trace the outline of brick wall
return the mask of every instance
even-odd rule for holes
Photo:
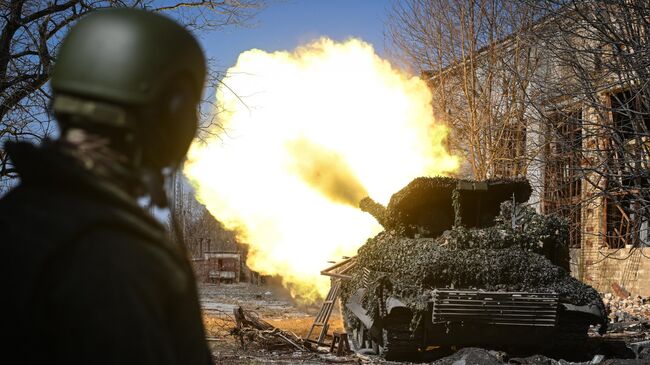
[[[633,295],[650,296],[650,250],[643,251],[629,247],[618,249],[612,249],[607,247],[604,237],[606,230],[606,210],[602,198],[596,198],[597,194],[596,189],[593,185],[583,184],[583,200],[581,209],[582,219],[582,227],[581,248],[571,249],[571,272],[573,276],[592,286],[601,293],[613,292],[612,285],[616,284],[624,288]]]
[[[571,267],[572,275],[592,286],[600,292],[612,292],[612,285],[617,284],[624,288],[633,295],[650,296],[650,250],[632,250],[631,248],[613,249],[598,247],[589,248],[571,249]]]
[[[597,174],[586,175],[582,185],[581,224],[581,248],[571,249],[571,272],[573,276],[592,286],[600,292],[613,292],[612,285],[616,284],[624,288],[633,295],[650,296],[650,250],[643,251],[629,247],[618,249],[609,249],[605,241],[607,213],[603,198],[598,194],[604,187],[606,180]],[[593,137],[596,133],[588,131],[591,138],[583,139],[583,150],[588,151],[584,154],[582,163],[585,167],[602,163],[603,156],[595,152],[605,150],[604,142]],[[593,107],[584,107],[583,112],[583,119],[596,121],[599,117]],[[604,123],[599,123],[586,124],[585,129]],[[606,95],[600,95],[603,103],[607,103]]]

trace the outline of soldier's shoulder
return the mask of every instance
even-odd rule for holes
[[[87,194],[78,194],[71,190],[42,187],[18,186],[0,200],[0,229],[5,235],[8,250],[24,250],[28,248],[41,256],[48,256],[50,252],[63,252],[71,249],[89,236],[98,241],[108,241],[105,245],[120,245],[124,242],[129,242],[135,251],[138,245],[146,247],[145,251],[163,252],[168,256],[177,256],[178,254],[169,240],[163,226],[137,205],[97,198]]]
[[[100,267],[118,276],[114,279],[122,277],[130,281],[150,281],[163,282],[168,287],[184,291],[191,274],[181,253],[170,240],[163,236],[156,240],[138,235],[133,234],[127,230],[115,229],[109,226],[95,228],[78,237],[75,247],[69,254],[69,260],[79,263],[79,269],[89,271]]]

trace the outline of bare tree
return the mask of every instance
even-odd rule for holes
[[[438,114],[452,126],[452,147],[466,154],[475,178],[525,173],[539,176],[544,212],[559,213],[572,221],[571,241],[574,246],[593,241],[613,247],[647,244],[650,212],[650,134],[650,2],[638,0],[547,0],[543,1],[447,0],[442,1],[408,0],[394,5],[388,23],[390,37],[397,52],[412,67],[430,79]],[[603,220],[602,227],[590,226],[592,220]],[[530,165],[542,170],[531,174]]]
[[[0,2],[0,142],[12,139],[24,139],[39,140],[56,130],[50,123],[50,116],[46,110],[51,96],[46,86],[59,44],[68,26],[86,14],[97,9],[113,7],[132,7],[167,13],[195,32],[204,32],[234,25],[247,25],[265,4],[265,0],[231,0],[227,1],[205,0],[170,1],[136,0],[10,0]],[[0,146],[0,184],[15,175],[14,169]],[[218,74],[213,70],[209,78],[211,82],[218,82]]]
[[[580,202],[572,204],[585,221],[582,226],[600,225],[600,229],[583,230],[583,243],[596,247],[622,248],[626,246],[641,247],[649,245],[650,193],[650,2],[637,0],[550,0],[534,3],[551,10],[550,19],[537,36],[554,62],[555,77],[540,86],[547,99],[536,106],[549,126],[549,140],[553,146],[565,145],[564,152],[548,156],[552,166],[555,162],[565,174],[559,178],[554,174],[555,183],[548,187],[550,192],[566,190],[569,183]]]
[[[465,156],[470,168],[469,174],[478,179],[499,176],[525,175],[528,164],[526,142],[527,129],[531,116],[527,114],[526,104],[529,86],[539,66],[539,56],[528,31],[538,16],[536,8],[519,1],[502,0],[407,0],[394,4],[388,20],[388,33],[395,51],[412,69],[420,73],[429,80],[434,96],[434,108],[439,119],[449,124],[452,130],[450,146]]]
[[[179,232],[188,251],[188,255],[192,258],[202,258],[204,253],[209,252],[243,252],[243,247],[238,241],[236,237],[236,232],[227,229],[217,220],[211,215],[207,208],[197,201],[192,191],[178,191],[181,183],[176,185],[175,199],[171,211],[175,216],[177,227],[181,232]],[[174,228],[170,218],[170,234],[175,234],[178,232],[173,232]],[[176,239],[175,235],[172,239]]]

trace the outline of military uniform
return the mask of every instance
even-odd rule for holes
[[[10,260],[3,262],[1,275],[4,307],[3,346],[8,346],[1,356],[8,359],[13,352],[19,363],[118,364],[203,364],[211,362],[202,324],[195,283],[189,263],[181,248],[167,239],[162,226],[141,209],[133,199],[114,185],[95,176],[59,150],[54,143],[39,148],[24,142],[5,146],[20,175],[21,184],[0,201],[1,254]]]

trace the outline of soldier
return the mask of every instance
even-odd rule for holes
[[[5,310],[2,314],[3,359],[17,359],[16,363],[114,364],[205,364],[210,362],[194,278],[182,245],[170,242],[162,226],[136,204],[139,197],[147,195],[159,206],[165,206],[162,171],[175,168],[185,155],[197,129],[197,112],[206,72],[205,59],[198,43],[183,27],[163,16],[133,9],[112,9],[93,12],[73,26],[61,46],[51,80],[53,94],[52,111],[60,126],[60,139],[37,146],[27,143],[6,143],[6,150],[20,175],[20,184],[0,201],[0,244],[2,255],[1,289]]]

